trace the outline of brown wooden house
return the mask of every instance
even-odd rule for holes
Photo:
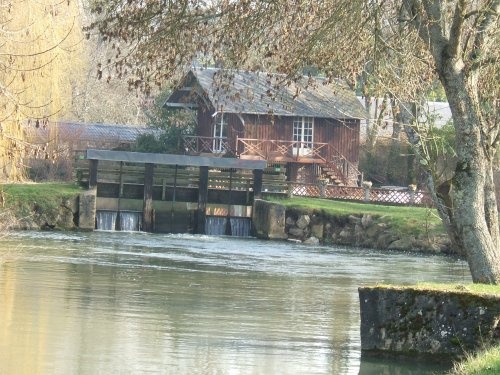
[[[352,90],[340,82],[328,83],[324,80],[307,77],[294,81],[289,81],[282,75],[254,72],[221,70],[213,68],[193,68],[166,101],[165,106],[175,108],[188,108],[197,111],[197,126],[195,136],[185,137],[185,148],[188,153],[218,156],[230,156],[245,159],[266,159],[269,167],[286,172],[289,181],[312,183],[320,180],[341,185],[356,185],[360,178],[358,168],[360,136],[360,120],[366,117],[365,111]]]

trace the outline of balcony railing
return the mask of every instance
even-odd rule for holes
[[[233,155],[237,157],[248,159],[260,159],[272,162],[280,161],[285,162],[299,162],[323,164],[329,168],[335,170],[337,175],[343,179],[345,183],[351,185],[357,180],[361,174],[355,165],[344,157],[337,149],[328,143],[312,142],[302,142],[278,140],[268,140],[244,138],[237,138],[234,146],[227,138],[222,137],[184,136],[184,145],[186,153],[199,155],[204,153],[216,156]]]
[[[239,157],[244,158],[258,158],[270,161],[283,161],[314,162],[320,164],[324,164],[331,169],[335,170],[337,175],[342,178],[345,184],[351,185],[361,178],[361,173],[353,163],[348,160],[334,147],[330,143],[310,142],[301,142],[277,140],[268,140],[241,138],[237,138],[236,143],[236,147]]]
[[[231,146],[227,138],[225,137],[214,137],[192,136],[184,136],[184,146],[186,153],[191,154],[196,154],[198,155],[204,153],[212,154],[215,156],[222,156],[227,154],[234,155],[235,151]]]
[[[328,143],[310,142],[303,142],[276,140],[269,140],[242,138],[237,138],[236,143],[236,148],[240,157],[245,158],[259,158],[267,160],[278,160],[281,158],[288,161],[299,161],[305,159],[315,159],[319,162],[327,162],[328,158]]]

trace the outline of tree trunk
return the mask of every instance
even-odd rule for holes
[[[500,0],[481,3],[472,27],[467,23],[470,16],[474,16],[474,12],[469,12],[471,6],[470,2],[455,2],[454,10],[442,6],[440,2],[424,0],[403,0],[402,4],[415,30],[432,55],[438,76],[447,96],[455,129],[457,162],[448,195],[451,199],[450,216],[450,224],[455,228],[457,245],[465,250],[473,281],[477,283],[500,284],[500,258],[497,202],[493,195],[492,166],[495,154],[495,146],[490,138],[498,129],[482,115],[479,97],[479,76],[486,73],[480,63],[482,57],[488,56],[495,43],[494,37],[498,22],[497,13],[500,7]],[[443,18],[450,16],[450,29],[444,28]]]
[[[492,171],[492,155],[487,154],[487,124],[482,120],[477,92],[477,83],[474,73],[467,77],[457,64],[451,60],[446,62],[439,71],[440,78],[446,92],[453,118],[456,135],[457,166],[452,181],[452,188],[453,220],[457,230],[461,247],[465,250],[473,282],[500,284],[500,259],[498,217],[497,205],[493,190]]]
[[[444,226],[456,254],[466,257],[466,254],[460,234],[459,235],[454,217],[453,205],[451,194],[451,181],[448,181],[436,187],[436,179],[434,175],[432,166],[428,165],[424,168],[426,179],[426,185],[431,196],[439,216]],[[425,160],[422,149],[424,141],[421,139],[420,135],[415,129],[413,124],[416,120],[416,112],[410,111],[410,107],[416,107],[407,103],[402,107],[406,109],[400,114],[405,124],[404,128],[412,149],[416,154],[420,160]]]

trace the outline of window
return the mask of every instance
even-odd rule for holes
[[[224,114],[220,113],[216,115],[213,130],[213,138],[214,136],[213,145],[213,153],[218,152],[218,153],[226,151],[224,145],[226,140],[227,134],[227,120]]]
[[[312,153],[313,143],[313,118],[309,117],[296,117],[293,122],[293,135],[294,147],[293,149],[294,155],[309,155]]]

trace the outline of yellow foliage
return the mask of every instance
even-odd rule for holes
[[[23,158],[27,156],[51,157],[51,145],[30,145],[25,140],[21,123],[26,122],[35,127],[47,126],[48,119],[56,119],[70,103],[72,82],[78,79],[77,72],[82,71],[81,66],[82,59],[78,52],[82,37],[78,4],[74,1],[48,0],[18,0],[10,2],[3,2],[0,6],[0,44],[2,48],[0,54],[0,180],[18,180],[23,178]],[[55,139],[58,134],[51,134],[51,139]]]

